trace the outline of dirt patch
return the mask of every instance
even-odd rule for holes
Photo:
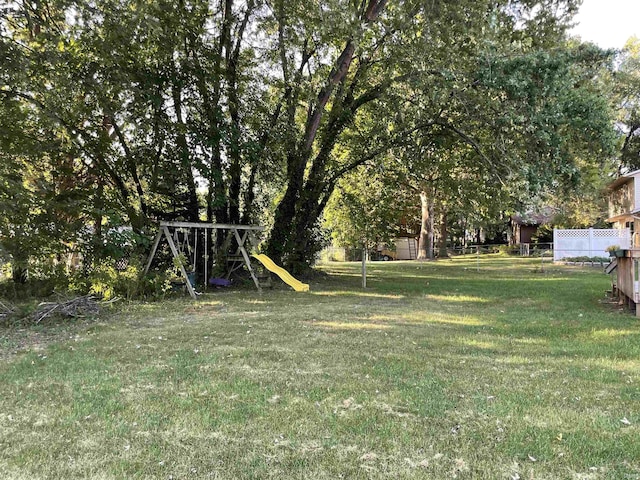
[[[35,327],[14,327],[0,326],[0,361],[5,361],[22,352],[35,351],[43,350],[53,343],[64,341],[74,337],[88,328],[91,322],[85,321]]]

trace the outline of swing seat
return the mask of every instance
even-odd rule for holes
[[[213,286],[220,287],[229,287],[233,284],[230,280],[223,278],[210,278],[209,280],[209,284]]]

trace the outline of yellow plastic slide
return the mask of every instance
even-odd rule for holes
[[[263,254],[253,254],[252,256],[262,263],[268,270],[278,275],[284,282],[290,286],[296,291],[300,292],[304,292],[309,291],[309,285],[301,282],[293,277],[288,271],[281,267],[275,264],[275,262],[267,256]]]

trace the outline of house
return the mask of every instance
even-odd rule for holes
[[[636,315],[640,317],[640,308],[635,308],[640,301],[640,240],[637,235],[640,230],[640,169],[622,175],[608,186],[609,208],[609,217],[606,221],[611,222],[616,229],[629,231],[629,241],[619,245],[620,251],[607,269],[608,273],[615,271],[617,280],[616,289],[621,303],[625,302],[636,311]]]
[[[622,175],[608,186],[609,194],[609,217],[607,221],[612,223],[614,228],[628,228],[632,237],[640,225],[640,169],[632,172]]]

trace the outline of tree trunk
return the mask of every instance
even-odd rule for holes
[[[509,245],[513,246],[517,244],[520,236],[519,234],[520,226],[513,219],[509,219],[510,232]]]
[[[434,227],[433,215],[434,211],[433,203],[425,190],[420,193],[421,205],[421,226],[418,249],[418,255],[417,259],[421,260],[428,259],[432,260],[434,257],[433,245]]]
[[[22,242],[20,238],[16,237],[16,244],[12,245],[11,258],[12,280],[15,284],[25,284],[28,280],[28,273],[29,257],[25,250],[21,245]],[[21,233],[15,232],[19,235]]]
[[[318,91],[315,100],[308,105],[306,121],[302,138],[298,141],[293,143],[287,159],[287,186],[284,196],[276,208],[274,223],[267,246],[267,252],[275,261],[299,268],[309,265],[315,252],[307,247],[310,243],[309,238],[326,202],[323,198],[323,184],[326,180],[325,162],[339,136],[361,106],[378,98],[385,88],[374,88],[354,100],[351,96],[348,115],[341,100],[344,84],[347,80],[355,54],[358,38],[350,35],[346,40],[342,51],[336,60],[324,84]],[[283,24],[284,18],[281,11],[279,30],[280,38],[279,46],[284,80],[290,126],[295,126],[295,118],[298,105],[293,90],[299,91],[290,78],[288,61],[285,48]],[[362,17],[363,23],[370,24],[376,20],[386,5],[386,0],[369,0],[363,5]],[[327,126],[323,129],[321,125],[329,104],[333,113],[341,113],[346,115],[331,115]],[[314,158],[314,145],[321,130],[325,130],[325,136]],[[350,88],[353,93],[359,81],[354,78]],[[309,57],[303,54],[301,67],[305,65]],[[305,173],[309,167],[309,180],[305,183]],[[312,213],[305,207],[312,204]],[[298,72],[302,75],[302,67]],[[295,77],[299,84],[299,78]]]
[[[315,233],[323,211],[335,188],[335,182],[327,182],[315,183],[308,181],[305,185],[302,197],[296,203],[296,212],[292,225],[288,228],[289,238],[286,259],[283,264],[294,273],[303,274],[311,267],[320,248],[319,239]]]
[[[275,212],[274,225],[266,252],[277,262],[283,260],[284,252],[289,252],[295,257],[305,252],[293,252],[290,243],[291,236],[295,240],[302,240],[295,233],[291,235],[291,229],[302,222],[296,217],[305,216],[310,212],[301,211],[296,208],[300,198],[305,192],[304,174],[307,166],[312,158],[312,147],[317,135],[321,120],[325,112],[325,108],[335,87],[343,80],[347,73],[355,50],[355,46],[351,40],[348,41],[329,76],[327,83],[320,91],[314,107],[308,110],[304,136],[301,143],[292,149],[287,158],[287,172],[288,182],[286,191]],[[340,131],[333,132],[334,142]],[[298,258],[293,258],[287,263],[298,262]],[[302,234],[307,235],[310,231]]]
[[[28,270],[26,266],[26,260],[20,261],[15,260],[12,264],[12,281],[16,284],[26,284],[28,277]]]
[[[274,224],[267,247],[267,254],[277,263],[283,263],[285,252],[292,252],[289,243],[292,236],[292,231],[296,218],[296,204],[300,193],[303,189],[304,181],[304,167],[306,163],[307,156],[299,158],[296,151],[288,154],[287,164],[288,166],[287,170],[288,182],[286,191],[282,199],[276,208],[274,219]]]
[[[188,193],[186,209],[188,221],[195,222],[199,221],[199,207],[195,180],[193,175],[191,157],[185,132],[189,131],[183,118],[182,105],[182,90],[178,79],[174,79],[174,83],[172,86],[172,95],[176,117],[177,129],[176,142],[178,146],[180,158],[180,162],[183,172],[184,178]]]
[[[229,172],[229,222],[236,224],[240,223],[241,183],[242,172],[241,137],[241,127],[240,102],[238,88],[238,64],[241,51],[240,49],[245,29],[249,20],[250,13],[254,7],[250,0],[242,22],[236,32],[235,47],[231,48],[233,41],[229,38],[229,44],[225,46],[226,54],[226,72],[229,115],[231,120],[228,154],[231,162]],[[227,0],[228,7],[225,8],[225,19],[232,18],[232,0]]]
[[[448,230],[447,218],[447,214],[446,210],[443,210],[441,220],[440,231],[439,254],[438,253],[439,258],[448,258],[447,242]]]

